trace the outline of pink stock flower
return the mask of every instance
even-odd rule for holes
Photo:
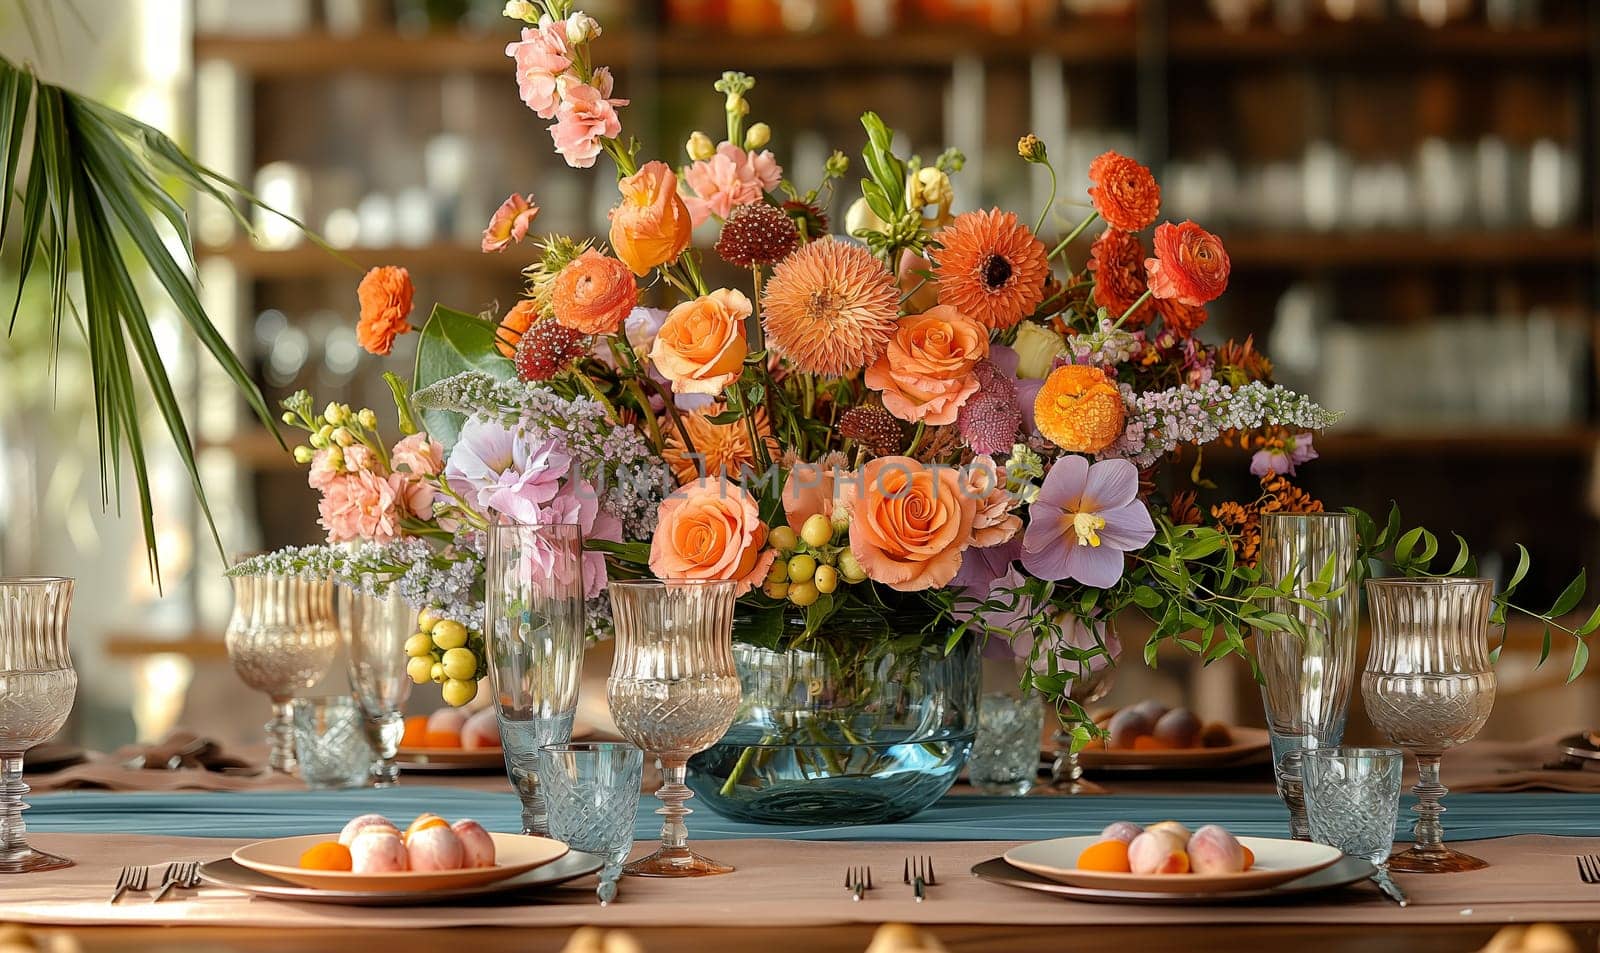
[[[327,530],[329,543],[358,541],[389,542],[401,536],[396,490],[388,480],[368,470],[336,477],[327,487],[319,504],[320,524]]]
[[[782,178],[782,171],[771,151],[749,152],[729,142],[722,142],[711,159],[696,161],[684,170],[683,177],[695,195],[684,198],[694,224],[700,224],[712,215],[725,219],[733,207],[759,201],[765,193],[777,187]]]
[[[1084,456],[1063,456],[1052,466],[1029,510],[1029,521],[1023,537],[1022,565],[1036,578],[1051,580],[1074,579],[1088,586],[1107,589],[1121,578],[1124,568],[1124,553],[1141,549],[1156,533],[1147,507],[1138,498],[1138,470],[1132,463],[1121,459],[1102,460],[1091,465]]]
[[[376,455],[367,447],[361,444],[353,444],[343,449],[344,471],[349,472],[366,471],[375,469],[378,462]]]
[[[433,517],[433,505],[437,494],[433,487],[423,480],[412,477],[404,473],[391,473],[387,479],[389,484],[395,495],[404,515],[409,515],[417,519],[425,520]]]
[[[308,472],[308,483],[310,487],[319,491],[324,491],[340,476],[342,471],[332,465],[330,451],[326,449],[316,450]]]
[[[594,70],[595,85],[584,84],[570,76],[564,76],[558,84],[561,102],[555,114],[557,121],[550,129],[556,152],[562,155],[569,166],[576,168],[590,168],[602,150],[601,139],[619,137],[622,128],[615,108],[627,105],[628,100],[611,98],[613,80],[607,67]]]
[[[1302,433],[1286,440],[1272,444],[1258,451],[1251,457],[1250,472],[1258,477],[1273,474],[1295,475],[1297,466],[1313,459],[1317,459],[1319,455],[1312,445],[1312,433]]]
[[[533,201],[532,195],[525,196],[514,193],[505,200],[493,214],[482,236],[481,249],[484,253],[500,251],[512,244],[523,240],[540,209]]]
[[[431,439],[426,432],[409,435],[398,442],[391,451],[391,461],[394,467],[405,467],[413,474],[420,477],[433,476],[441,472],[443,465],[443,448],[439,443]]]
[[[527,27],[522,30],[520,41],[508,44],[505,49],[506,55],[514,58],[520,97],[527,106],[543,119],[555,119],[561,100],[559,79],[573,66],[564,22],[551,20],[548,16],[541,18],[537,27]]]

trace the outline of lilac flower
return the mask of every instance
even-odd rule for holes
[[[1250,466],[1250,472],[1259,477],[1270,473],[1295,475],[1297,465],[1316,459],[1319,455],[1312,445],[1313,435],[1307,432],[1261,449],[1253,455]]]
[[[1085,457],[1073,455],[1060,458],[1047,474],[1029,511],[1029,520],[1023,542],[1022,564],[1034,577],[1053,580],[1074,579],[1090,587],[1109,588],[1121,578],[1124,566],[1124,553],[1141,549],[1156,534],[1148,509],[1138,498],[1138,468],[1124,460],[1105,460],[1090,465]]]

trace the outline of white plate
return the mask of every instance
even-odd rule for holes
[[[1173,893],[1192,893],[1200,891],[1228,891],[1267,887],[1292,880],[1331,865],[1344,855],[1335,848],[1319,844],[1284,839],[1241,837],[1238,841],[1255,855],[1255,864],[1250,870],[1234,874],[1203,875],[1193,874],[1148,875],[1080,870],[1076,866],[1078,856],[1084,849],[1102,839],[1096,835],[1061,838],[1022,845],[1006,852],[1004,859],[1013,866],[1058,882],[1089,889]]]
[[[496,849],[496,866],[486,868],[470,868],[451,871],[410,871],[390,873],[308,870],[298,866],[300,856],[313,845],[338,839],[338,833],[281,838],[257,842],[239,848],[232,853],[233,860],[242,866],[300,886],[341,891],[379,891],[424,890],[467,887],[505,879],[554,861],[568,853],[568,845],[552,839],[514,834],[491,833]]]
[[[604,862],[598,856],[578,851],[571,851],[562,858],[518,875],[475,886],[425,890],[409,889],[369,891],[342,889],[319,889],[297,886],[240,865],[227,857],[201,865],[200,874],[206,884],[240,891],[270,899],[366,906],[406,906],[451,903],[504,894],[526,894],[549,889],[601,870]]]

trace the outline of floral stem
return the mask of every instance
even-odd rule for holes
[[[1095,220],[1099,217],[1098,212],[1092,212],[1084,219],[1069,233],[1058,244],[1049,254],[1046,258],[1054,258],[1063,252],[1071,242],[1081,235],[1084,230]]]
[[[1055,201],[1058,189],[1057,176],[1052,164],[1047,161],[1043,163],[1050,177],[1050,189],[1049,198],[1041,210],[1034,230],[1036,234],[1042,230]]]
[[[914,457],[916,451],[921,443],[926,431],[926,427],[925,422],[919,421],[916,425],[910,446],[906,449],[906,456]]]
[[[762,290],[762,274],[760,266],[751,266],[753,286],[752,311],[747,320],[747,341],[750,352],[754,353],[764,348],[764,337],[761,321],[760,306]]]
[[[1112,326],[1111,330],[1115,330],[1120,329],[1127,319],[1142,305],[1148,300],[1153,297],[1153,292],[1147,288],[1145,292],[1120,316]]]
[[[663,400],[665,412],[671,420],[684,443],[685,452],[690,459],[696,458],[697,452],[693,442],[674,402],[672,394],[665,390],[656,380],[641,372],[635,379],[644,383]]]

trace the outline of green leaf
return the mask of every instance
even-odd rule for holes
[[[500,380],[510,380],[515,374],[512,363],[495,349],[496,325],[477,316],[436,305],[420,334],[413,383],[418,390],[440,380],[470,370],[480,371]],[[463,420],[461,415],[449,411],[423,410],[421,414],[426,431],[448,449],[457,441]]]
[[[1465,538],[1458,533],[1452,533],[1458,544],[1458,553],[1446,575],[1453,576],[1460,574],[1466,568],[1471,559],[1470,548]]]
[[[1529,571],[1531,562],[1529,554],[1525,546],[1519,543],[1516,548],[1519,554],[1518,565],[1502,593],[1502,597],[1509,596],[1523,580]]]
[[[1543,626],[1541,651],[1536,666],[1542,666],[1547,659],[1550,653],[1552,642],[1552,628],[1547,624]]]
[[[1156,590],[1147,585],[1140,585],[1135,587],[1132,597],[1136,605],[1146,609],[1154,608],[1162,603],[1162,598]]]
[[[1551,617],[1560,617],[1572,611],[1582,598],[1586,589],[1586,570],[1581,570],[1563,591],[1546,614]]]
[[[1585,641],[1578,640],[1575,645],[1572,665],[1566,680],[1569,684],[1580,676],[1585,669],[1589,656],[1589,650]]]

